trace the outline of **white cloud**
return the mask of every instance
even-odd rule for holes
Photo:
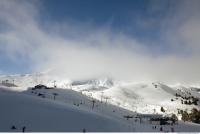
[[[168,83],[173,83],[177,82],[182,83],[190,83],[194,84],[199,82],[200,78],[199,67],[200,69],[200,64],[199,60],[200,56],[195,50],[199,50],[199,46],[200,38],[198,38],[200,31],[198,26],[200,17],[196,15],[192,17],[188,15],[189,20],[186,20],[179,25],[173,22],[182,18],[185,14],[181,14],[182,7],[178,7],[174,15],[178,15],[171,18],[172,21],[167,18],[164,26],[168,26],[170,28],[163,28],[162,35],[165,42],[163,43],[169,43],[173,50],[173,53],[167,55],[153,56],[146,44],[144,45],[136,41],[133,37],[129,37],[121,33],[114,33],[108,28],[93,29],[88,26],[88,30],[79,35],[70,38],[70,36],[64,36],[70,34],[75,34],[79,33],[79,28],[71,24],[66,23],[59,27],[59,23],[46,30],[40,26],[39,21],[38,5],[41,6],[40,4],[27,1],[19,2],[20,1],[2,0],[0,2],[0,23],[5,24],[7,27],[0,32],[0,50],[4,50],[7,54],[7,56],[15,62],[20,62],[19,57],[24,58],[32,62],[32,71],[42,71],[50,68],[52,69],[51,73],[63,77],[67,77],[73,79],[79,79],[103,76],[110,76],[116,79],[139,81],[154,81],[156,80]],[[184,49],[190,48],[190,55],[181,56],[179,53]],[[187,11],[193,11],[198,9],[188,8]],[[62,28],[65,27],[67,31],[64,35]],[[184,41],[184,46],[179,44]]]

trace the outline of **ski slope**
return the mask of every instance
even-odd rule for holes
[[[200,109],[200,104],[198,101],[198,105],[189,105],[181,104],[182,99],[175,96],[176,93],[180,94],[183,96],[188,96],[188,92],[193,96],[199,98],[200,98],[200,95],[198,91],[197,93],[194,89],[190,87],[178,86],[172,87],[174,86],[168,86],[164,84],[157,82],[153,82],[155,83],[119,83],[115,85],[110,88],[102,90],[84,90],[88,87],[86,86],[85,88],[82,84],[82,91],[81,89],[76,87],[72,87],[72,89],[77,91],[81,91],[86,94],[92,96],[97,99],[100,100],[108,101],[108,102],[122,107],[135,112],[147,114],[151,113],[152,114],[158,113],[159,114],[165,114],[165,115],[174,113],[177,114],[179,108],[180,109],[184,110],[186,109],[190,110],[194,108]],[[165,107],[164,108],[166,112],[164,113],[160,111],[161,107]]]
[[[26,131],[31,132],[82,132],[84,128],[89,132],[114,132],[129,131],[126,125],[121,122],[116,121],[116,120],[91,111],[89,111],[66,104],[55,101],[49,99],[45,99],[25,94],[13,92],[0,89],[0,104],[1,108],[0,115],[0,132],[14,132],[11,130],[11,126],[14,125],[18,128],[13,131],[21,131],[22,126],[26,126]]]

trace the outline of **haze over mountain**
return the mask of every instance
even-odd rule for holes
[[[199,9],[200,2],[197,0],[187,1],[189,0],[165,0],[161,2],[157,0],[143,1],[138,0],[134,1],[112,1],[106,2],[102,1],[94,2],[89,0],[84,2],[80,1],[55,1],[51,0],[33,1],[2,0],[0,3],[0,53],[1,51],[0,60],[1,64],[0,69],[1,74],[20,74],[40,72],[49,69],[52,75],[65,78],[76,79],[89,79],[99,77],[111,77],[120,80],[139,81],[160,81],[171,84],[179,83],[186,84],[198,84],[200,80],[199,71],[199,40],[198,36],[200,32],[199,27]]]

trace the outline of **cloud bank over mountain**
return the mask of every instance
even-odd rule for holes
[[[143,81],[162,81],[168,83],[176,83],[197,84],[200,80],[200,75],[199,71],[200,65],[200,44],[200,26],[200,16],[199,12],[200,8],[199,0],[167,1],[164,8],[160,2],[155,0],[151,1],[150,5],[147,9],[149,14],[160,13],[160,17],[159,22],[150,18],[135,17],[138,26],[146,28],[159,28],[160,34],[159,42],[155,41],[149,42],[139,40],[135,37],[122,32],[113,32],[112,28],[108,25],[94,28],[88,24],[61,22],[45,22],[45,19],[42,19],[41,13],[45,6],[40,1],[36,1],[0,0],[0,52],[3,57],[12,61],[13,65],[20,63],[26,67],[31,68],[32,72],[41,71],[49,69],[51,74],[72,79],[85,79],[94,77],[107,76],[122,80]]]

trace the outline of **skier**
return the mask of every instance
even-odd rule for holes
[[[25,132],[26,127],[25,126],[22,128],[22,132]]]
[[[160,127],[160,131],[163,131],[163,129],[164,128]]]
[[[171,128],[171,132],[174,132],[174,128],[172,126]]]
[[[83,132],[84,134],[86,131],[84,127]]]

